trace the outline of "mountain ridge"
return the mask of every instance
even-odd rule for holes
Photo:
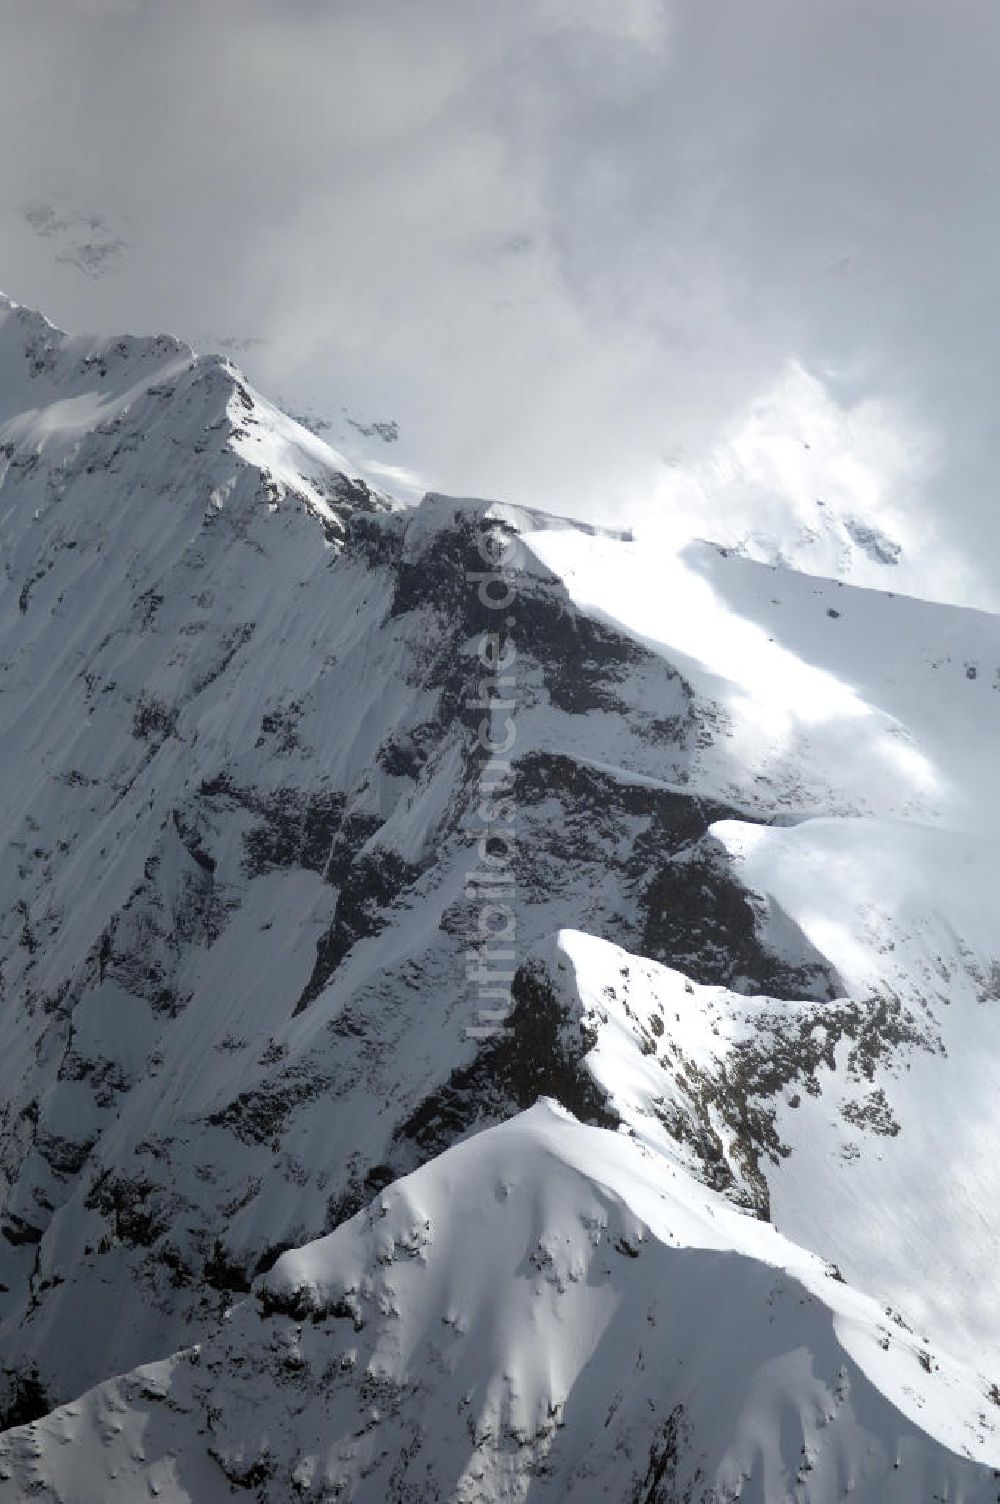
[[[1000,1461],[991,1397],[1000,1369],[1000,1337],[977,1290],[988,1277],[995,1181],[984,1133],[1000,1027],[988,893],[996,870],[991,753],[1000,717],[1000,621],[738,558],[727,547],[695,542],[655,555],[644,538],[494,502],[429,495],[418,508],[399,508],[249,389],[232,365],[171,342],[76,341],[22,310],[0,307],[0,514],[6,545],[0,612],[0,733],[10,862],[0,888],[4,1137],[0,1269],[6,1423],[35,1422],[0,1436],[0,1498],[43,1485],[67,1500],[155,1484],[162,1497],[372,1497],[415,1498],[452,1447],[405,1418],[401,1469],[377,1460],[382,1411],[366,1462],[341,1431],[307,1437],[283,1419],[281,1446],[263,1463],[236,1419],[232,1447],[176,1432],[202,1494],[163,1456],[124,1459],[106,1415],[170,1410],[191,1351],[229,1353],[212,1382],[242,1411],[225,1373],[246,1362],[281,1410],[284,1374],[266,1358],[278,1323],[292,1348],[313,1321],[307,1308],[279,1310],[299,1246],[360,1247],[379,1208],[416,1186],[450,1185],[458,1244],[480,1237],[476,1178],[452,1169],[522,1144],[525,1182],[542,1187],[553,1112],[576,1177],[607,1161],[615,1196],[639,1173],[685,1184],[676,1216],[698,1196],[761,1270],[777,1265],[769,1218],[818,1279],[822,1309],[837,1309],[839,1274],[859,1291],[860,1375],[881,1418],[828,1448],[803,1409],[793,1446],[766,1403],[753,1421],[763,1449],[755,1463],[736,1420],[714,1429],[704,1402],[720,1371],[649,1425],[634,1416],[615,1445],[633,1452],[635,1498],[835,1498],[852,1477],[874,1498],[914,1498],[912,1471],[895,1481],[898,1438],[955,1498],[992,1499],[985,1463]],[[541,1498],[593,1476],[593,1498],[629,1496],[608,1458],[587,1475],[577,1432],[489,1458],[496,1425],[484,1418],[455,1477],[434,1476],[440,1498]],[[769,1274],[747,1276],[747,1393],[760,1391]],[[551,1340],[569,1343],[545,1405],[596,1392],[560,1317]],[[391,1415],[408,1413],[407,1383],[433,1396],[432,1368],[393,1368]],[[516,1308],[529,1247],[503,1224],[496,1233],[519,1274],[502,1298]],[[511,936],[511,966],[494,966],[484,894]],[[322,1407],[318,1349],[292,1384]],[[944,1134],[965,1156],[964,1181],[929,1146]],[[840,1383],[824,1337],[821,1411]],[[692,1362],[698,1333],[678,1334],[676,1356]],[[155,1361],[162,1377],[112,1380]],[[898,1218],[919,1258],[887,1236]],[[623,1310],[647,1296],[623,1276]],[[227,1348],[229,1308],[247,1345]],[[924,1210],[913,1202],[920,1175],[934,1188]],[[956,1217],[942,1239],[934,1207]]]

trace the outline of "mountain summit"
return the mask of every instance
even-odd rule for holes
[[[796,572],[777,551],[680,537],[668,545],[492,502],[435,495],[404,508],[348,472],[341,457],[257,395],[230,363],[166,338],[82,339],[0,301],[0,796],[6,859],[0,871],[0,1499],[98,1500],[623,1501],[995,1502],[1000,1461],[1000,1319],[994,1294],[1000,1187],[992,1124],[1000,1094],[1000,950],[996,930],[1000,619],[896,593],[890,541],[853,515],[842,527],[887,573],[890,592]]]

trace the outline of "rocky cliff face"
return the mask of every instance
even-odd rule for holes
[[[310,1498],[436,1498],[837,1499],[850,1482],[859,1498],[991,1498],[1000,1326],[976,1347],[999,1202],[987,1123],[1000,1016],[991,905],[1000,629],[994,618],[817,580],[696,543],[657,559],[630,538],[491,503],[432,497],[405,511],[344,472],[336,455],[249,390],[233,367],[167,340],[84,341],[0,304],[0,746],[6,862],[0,872],[1,1316],[4,1408],[6,1437],[0,1498],[47,1486],[56,1498]]]

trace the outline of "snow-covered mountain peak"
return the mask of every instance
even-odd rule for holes
[[[232,365],[170,341],[80,341],[7,304],[0,311],[0,828],[0,1419],[0,1499],[220,1501],[361,1499],[736,1501],[995,1501],[1000,1341],[993,1287],[1000,1193],[992,1128],[1000,1085],[1000,962],[996,942],[1000,624],[997,617],[813,575],[727,547],[593,527],[496,502],[431,496],[404,511],[340,469],[338,456],[248,388]]]
[[[202,476],[200,493],[217,499],[231,492],[236,469],[229,455],[243,458],[257,471],[272,504],[285,494],[302,500],[322,518],[331,537],[342,537],[344,519],[359,507],[385,509],[394,504],[360,480],[348,478],[346,461],[317,437],[252,391],[236,367],[221,355],[199,355],[172,335],[107,337],[65,335],[42,316],[4,299],[0,304],[0,445],[5,463],[28,472],[41,465],[46,475],[45,501],[57,500],[81,467],[88,476],[104,470],[130,483],[130,466],[140,486],[155,469],[165,477],[179,464],[195,459]],[[129,461],[151,443],[153,451]],[[161,456],[154,452],[159,439],[165,447]]]
[[[780,533],[770,536],[764,531],[748,531],[735,537],[733,551],[744,557],[773,565],[836,578],[851,579],[869,584],[879,583],[888,589],[906,575],[904,547],[880,527],[856,514],[837,515],[818,497],[813,518],[808,522],[804,520],[784,538]],[[879,575],[870,566],[879,568]]]
[[[824,379],[792,361],[774,385],[733,420],[706,455],[673,457],[651,499],[637,497],[634,503],[652,547],[659,536],[679,546],[697,536],[751,560],[870,589],[902,593],[946,604],[997,608],[1000,598],[989,572],[941,526],[947,507],[926,504],[938,482],[937,457],[925,430],[892,404],[847,393],[830,374]]]
[[[166,374],[196,360],[191,348],[169,335],[145,337],[123,336],[111,338],[68,335],[51,324],[43,315],[0,295],[0,374],[2,381],[3,418],[10,420],[19,409],[39,411],[50,403],[92,397],[95,407],[106,405],[112,413],[126,392]]]
[[[149,1494],[168,1501],[347,1497],[368,1504],[387,1498],[483,1500],[794,1498],[832,1504],[846,1495],[869,1504],[904,1504],[938,1498],[993,1504],[996,1483],[980,1460],[996,1455],[989,1422],[969,1428],[962,1416],[989,1404],[979,1383],[767,1225],[741,1217],[679,1170],[668,1170],[624,1136],[582,1126],[557,1105],[542,1101],[513,1122],[476,1136],[376,1197],[368,1211],[320,1241],[284,1255],[205,1345],[106,1384],[7,1441],[0,1477],[70,1504],[83,1504],[96,1478],[108,1504]]]

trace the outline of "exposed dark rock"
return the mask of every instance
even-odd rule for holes
[[[213,1125],[227,1128],[244,1142],[250,1144],[277,1144],[290,1116],[302,1105],[330,1089],[329,1079],[297,1064],[256,1089],[242,1092],[225,1107],[210,1114],[207,1121]]]
[[[890,1059],[904,1049],[939,1050],[935,1037],[894,998],[877,997],[862,1001],[842,999],[793,1014],[765,1007],[757,1016],[755,1037],[734,1043],[726,1059],[713,1071],[705,1071],[679,1056],[669,1066],[684,1091],[703,1133],[699,1135],[690,1122],[663,1119],[670,1130],[702,1155],[711,1181],[766,1220],[771,1214],[766,1174],[767,1164],[778,1164],[790,1151],[779,1135],[776,1121],[778,1104],[789,1086],[800,1085],[809,1095],[819,1095],[819,1067],[835,1070],[838,1045],[850,1041],[845,1068],[847,1081],[857,1084],[872,1079],[877,1061]],[[884,1101],[877,1092],[844,1116],[891,1136],[895,1127]],[[731,1131],[731,1157],[750,1194],[742,1193],[720,1168],[712,1120],[714,1110]]]
[[[684,1452],[689,1444],[685,1422],[683,1405],[677,1405],[657,1430],[656,1437],[651,1447],[645,1474],[635,1487],[627,1504],[694,1504],[695,1496],[689,1488],[682,1494],[678,1492],[678,1471]]]
[[[457,1139],[533,1105],[542,1096],[553,1096],[584,1122],[614,1128],[619,1120],[582,1062],[594,1039],[583,1031],[568,1004],[559,1000],[544,967],[530,962],[518,970],[512,985],[513,1006],[508,1021],[510,1032],[485,1041],[470,1064],[452,1072],[447,1082],[424,1099],[394,1130],[395,1162],[371,1167],[362,1178],[355,1176],[354,1188],[331,1206],[327,1224],[334,1227],[358,1210],[396,1176],[433,1157]]]
[[[6,1212],[0,1231],[5,1240],[13,1246],[33,1245],[40,1242],[42,1235],[42,1230],[28,1223],[19,1216],[11,1212]]]
[[[270,871],[300,867],[327,875],[332,860],[334,845],[341,828],[345,799],[343,794],[332,791],[307,792],[290,787],[268,792],[240,786],[224,773],[213,779],[202,781],[199,794],[211,807],[228,806],[250,810],[261,822],[243,837],[245,855],[244,866],[247,876],[254,877]]]
[[[37,1367],[32,1366],[18,1373],[5,1373],[3,1382],[6,1397],[0,1404],[0,1431],[29,1424],[47,1414],[58,1402],[49,1396],[40,1380]]]
[[[247,1293],[251,1287],[251,1276],[239,1262],[231,1258],[226,1251],[220,1238],[216,1238],[211,1255],[203,1266],[203,1277],[211,1287],[219,1291],[239,1293]]]
[[[643,893],[644,928],[639,948],[645,955],[686,972],[698,982],[730,986],[733,990],[792,1000],[805,997],[835,998],[844,991],[836,972],[784,915],[785,928],[795,932],[795,947],[802,959],[779,956],[761,940],[759,917],[744,888],[735,880],[720,846],[710,839],[682,841],[680,849],[662,861]],[[661,827],[657,821],[649,834],[635,843],[637,859],[649,852]],[[664,842],[659,851],[671,849]],[[724,817],[713,813],[712,820]]]
[[[161,738],[175,734],[178,714],[176,707],[167,705],[163,700],[151,695],[143,695],[136,708],[133,720],[133,735],[138,739],[144,740]]]
[[[295,1014],[300,1013],[322,991],[337,968],[357,941],[377,934],[389,924],[391,906],[403,891],[419,874],[419,869],[404,861],[396,852],[383,848],[372,848],[362,853],[349,869],[342,882],[331,927],[319,943],[313,972],[295,1007]]]
[[[101,1212],[113,1225],[115,1237],[129,1246],[150,1248],[170,1225],[171,1198],[164,1198],[144,1175],[130,1176],[117,1172],[103,1171],[91,1185],[86,1198],[86,1205]]]

